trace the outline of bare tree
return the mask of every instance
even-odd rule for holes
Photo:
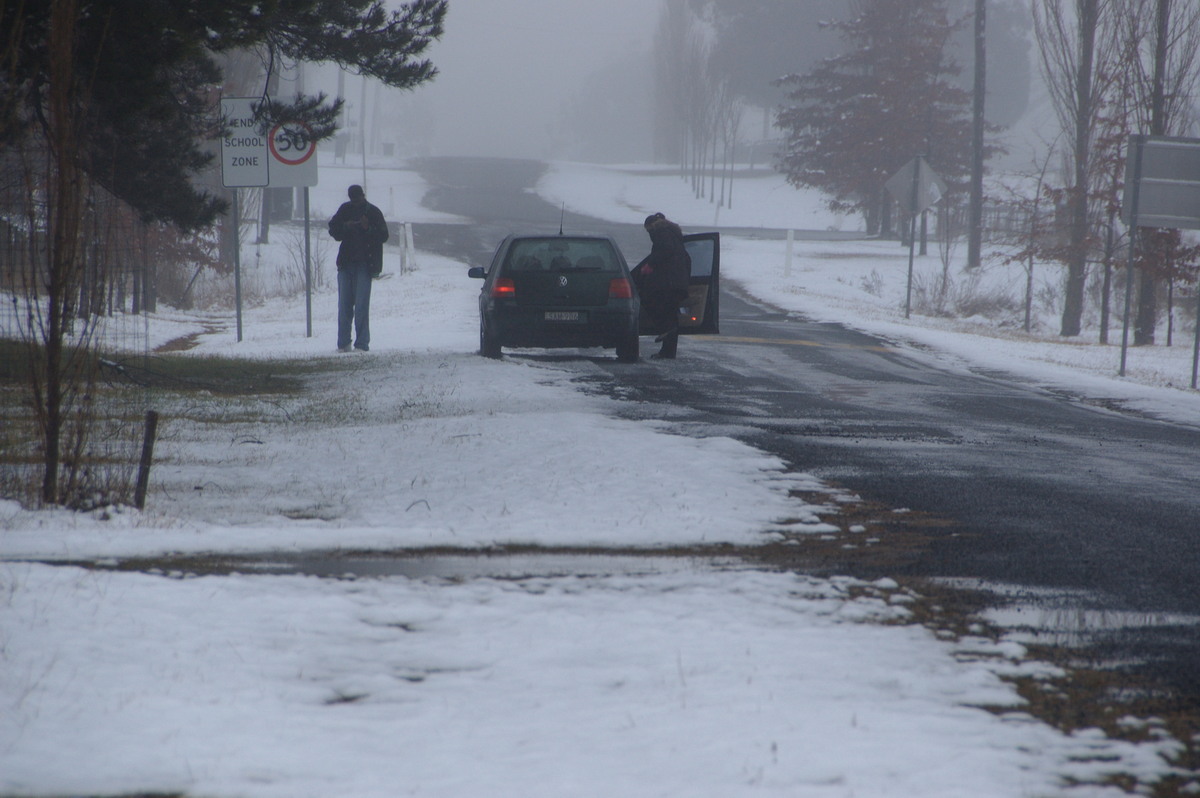
[[[79,409],[91,382],[91,359],[87,357],[92,315],[83,312],[76,320],[76,305],[84,277],[81,244],[86,193],[80,189],[89,182],[82,164],[79,126],[85,117],[79,107],[81,89],[75,77],[75,32],[80,13],[77,0],[52,0],[47,41],[50,78],[40,145],[27,148],[24,173],[30,198],[44,191],[44,205],[29,201],[26,208],[28,229],[44,231],[43,236],[30,236],[30,254],[23,280],[28,332],[26,339],[31,364],[30,379],[36,422],[40,432],[45,464],[41,494],[44,503],[57,503],[60,499],[59,476],[66,430],[73,413]],[[67,450],[82,448],[82,438],[75,435]],[[67,329],[76,324],[75,335],[67,335]]]
[[[1026,271],[1023,330],[1030,332],[1032,328],[1032,311],[1035,263],[1040,259],[1057,257],[1054,231],[1048,221],[1049,215],[1043,206],[1055,198],[1047,189],[1047,175],[1057,152],[1058,139],[1047,145],[1040,156],[1035,156],[1031,164],[1032,171],[1022,174],[1018,187],[1009,189],[1010,197],[1006,200],[1015,222],[1010,229],[1017,247],[1005,260],[1009,263],[1021,263]]]
[[[694,80],[694,60],[690,53],[696,43],[695,19],[687,7],[686,0],[666,0],[662,7],[653,43],[655,75],[654,124],[656,158],[661,161],[677,161],[685,171],[687,159],[687,120],[689,112],[690,85]]]
[[[1115,0],[1035,0],[1033,5],[1035,34],[1040,53],[1043,73],[1062,126],[1069,134],[1068,243],[1063,259],[1068,270],[1060,334],[1065,337],[1080,334],[1088,253],[1095,235],[1090,222],[1089,190],[1098,115],[1108,84],[1104,77],[1113,73],[1097,66],[1112,64],[1117,55]]]
[[[1097,132],[1093,162],[1093,182],[1092,197],[1096,205],[1095,211],[1103,238],[1101,261],[1103,267],[1101,293],[1099,342],[1107,345],[1110,324],[1113,281],[1113,264],[1122,233],[1119,218],[1125,187],[1124,183],[1128,140],[1135,103],[1130,59],[1136,57],[1137,43],[1123,36],[1121,40],[1120,57],[1108,67],[1112,73],[1110,89],[1098,113]]]
[[[716,104],[717,111],[716,120],[718,134],[722,147],[722,174],[720,194],[717,204],[721,207],[732,207],[732,197],[736,142],[740,131],[744,108],[744,103],[734,92],[728,81],[722,81],[718,100]]]
[[[719,67],[715,59],[710,34],[684,0],[666,0],[655,37],[656,99],[656,155],[662,160],[672,153],[680,165],[681,175],[689,180],[695,196],[723,205],[734,139],[741,121],[742,105],[732,88],[731,79]],[[724,168],[719,191],[717,185],[717,168]]]

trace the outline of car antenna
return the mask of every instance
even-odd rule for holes
[[[562,236],[563,234],[563,218],[565,215],[565,201],[564,201],[561,208],[560,213],[560,224],[559,235]]]

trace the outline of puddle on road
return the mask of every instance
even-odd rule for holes
[[[998,596],[1002,602],[979,613],[981,618],[1007,631],[1010,638],[1026,644],[1073,648],[1081,648],[1091,646],[1111,635],[1125,635],[1138,632],[1185,630],[1192,636],[1200,635],[1200,616],[1180,613],[1145,612],[1105,607],[1102,597],[1089,591],[1040,588],[1005,584],[973,579],[938,579],[938,583],[954,588],[978,591]]]
[[[989,582],[975,579],[938,579],[940,585],[993,595],[991,605],[973,614],[1002,632],[1005,638],[1030,647],[1039,657],[1048,655],[1068,667],[1108,674],[1115,678],[1107,698],[1126,702],[1158,697],[1173,705],[1200,708],[1200,614],[1145,612],[1118,607],[1097,593],[1081,590],[1050,589]]]
[[[395,552],[350,554],[323,552],[284,555],[275,552],[257,555],[172,561],[169,573],[305,575],[341,579],[376,578],[513,579],[570,577],[633,576],[751,568],[750,564],[737,557],[663,554],[627,555],[608,553],[561,553],[539,552],[524,553],[428,554]],[[128,560],[121,562],[120,568],[162,573],[166,570],[161,563],[156,566]]]

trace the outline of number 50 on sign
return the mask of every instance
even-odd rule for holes
[[[317,154],[317,145],[308,126],[302,123],[287,123],[273,128],[266,139],[270,155],[270,186],[314,186],[318,183]]]

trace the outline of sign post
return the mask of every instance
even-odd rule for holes
[[[306,337],[312,337],[312,287],[310,247],[310,211],[309,188],[318,183],[317,143],[311,133],[311,129],[304,122],[275,126],[267,137],[270,171],[270,186],[280,186],[303,187],[305,251],[305,281]]]
[[[221,140],[223,186],[233,189],[234,256],[236,339],[239,343],[243,340],[240,252],[240,233],[241,213],[239,201],[240,187],[264,187],[269,185],[269,167],[266,155],[266,140],[257,130],[257,123],[254,108],[257,98],[221,98],[222,115],[231,130]]]
[[[224,186],[234,190],[234,263],[237,342],[242,341],[242,308],[240,254],[240,219],[239,189],[243,187],[304,187],[305,243],[305,276],[307,337],[312,336],[312,293],[309,200],[309,188],[318,183],[317,143],[306,123],[292,123],[277,125],[265,136],[259,132],[259,120],[254,110],[263,98],[221,98],[221,112],[230,132],[222,138],[222,178]]]
[[[906,297],[905,317],[910,318],[917,216],[939,201],[946,192],[946,186],[939,176],[925,163],[924,157],[919,155],[904,166],[885,183],[885,187],[897,200],[902,210],[910,215],[910,227],[909,258]]]

